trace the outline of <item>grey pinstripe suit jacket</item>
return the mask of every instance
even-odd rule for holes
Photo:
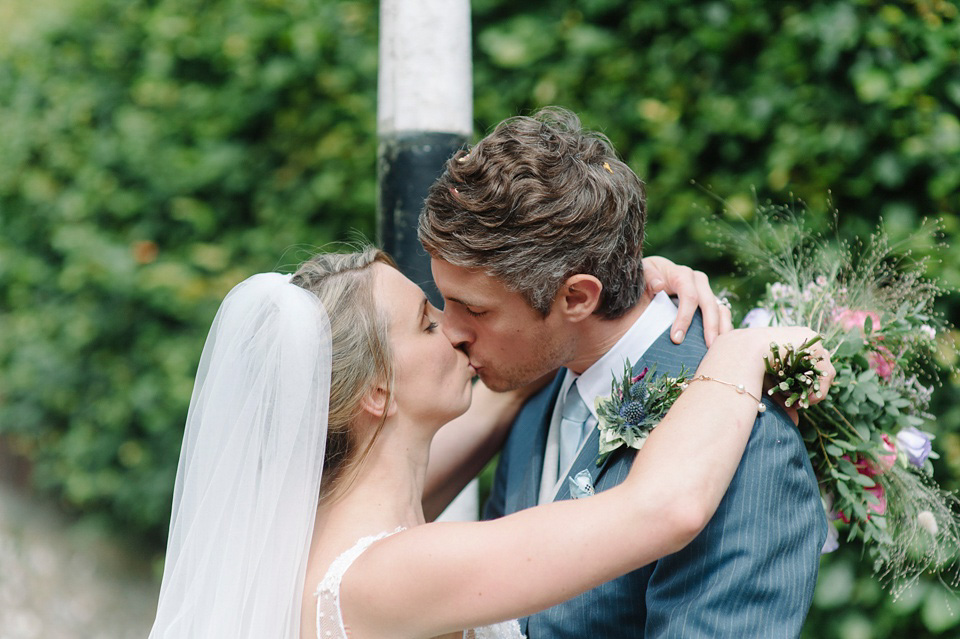
[[[798,636],[812,600],[819,564],[819,553],[826,535],[826,523],[815,478],[798,431],[783,411],[768,402],[768,411],[759,415],[739,468],[713,519],[697,538],[682,550],[520,622],[528,639],[756,637],[765,639]],[[563,375],[558,375],[554,383],[529,400],[518,416],[500,458],[485,518],[496,518],[537,504],[547,429]],[[657,374],[678,374],[682,365],[694,372],[705,352],[702,324],[698,313],[682,345],[674,345],[665,331],[635,364],[636,370],[656,366]],[[599,468],[596,463],[599,431],[594,430],[573,467],[573,473],[589,469],[597,491],[617,485],[626,477],[636,451],[622,449],[615,452]],[[586,544],[603,544],[603,522],[597,522],[597,536],[582,541]],[[570,499],[568,485],[564,481],[555,499]],[[642,524],[638,523],[637,536],[643,538]],[[683,452],[678,450],[677,463],[683,463]]]

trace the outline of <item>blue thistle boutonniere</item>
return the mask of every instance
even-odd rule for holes
[[[655,370],[645,368],[635,376],[631,362],[626,360],[622,377],[615,377],[612,382],[611,395],[597,398],[595,403],[600,434],[598,466],[609,454],[623,445],[639,450],[650,432],[661,420],[682,392],[689,377],[685,368],[681,369],[680,375],[676,377],[661,376],[655,378]]]

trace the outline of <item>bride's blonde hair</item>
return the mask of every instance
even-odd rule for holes
[[[392,396],[394,375],[388,331],[388,319],[374,297],[374,264],[379,263],[396,268],[396,264],[390,256],[375,247],[369,246],[352,253],[320,253],[302,264],[292,278],[292,283],[316,295],[324,305],[330,322],[332,341],[332,367],[327,439],[320,499],[329,498],[340,493],[368,454],[383,428],[385,417],[379,423],[362,452],[357,452],[362,440],[353,427],[361,412],[361,399],[380,384],[388,389],[388,403]]]

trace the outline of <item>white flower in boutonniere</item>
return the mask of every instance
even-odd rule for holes
[[[570,494],[572,499],[578,499],[594,495],[595,491],[589,471],[582,470],[573,477],[568,477]]]
[[[684,367],[677,377],[660,376],[654,379],[655,370],[644,369],[634,376],[632,366],[627,359],[622,377],[612,379],[611,395],[597,398],[595,403],[600,433],[598,466],[611,453],[623,445],[639,450],[650,432],[661,420],[682,392],[689,378]]]

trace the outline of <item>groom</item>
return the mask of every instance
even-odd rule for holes
[[[574,113],[550,108],[533,116],[507,119],[469,151],[451,159],[443,176],[433,185],[420,218],[419,236],[431,257],[434,279],[445,300],[443,329],[454,344],[466,350],[481,379],[495,391],[516,388],[562,366],[554,382],[529,400],[518,416],[502,452],[485,516],[492,519],[543,503],[571,498],[569,478],[586,473],[594,490],[603,491],[623,481],[637,451],[621,448],[599,463],[596,399],[609,394],[611,381],[628,358],[637,373],[645,368],[672,375],[695,369],[706,351],[699,314],[682,344],[673,344],[668,333],[678,310],[665,294],[646,295],[641,264],[646,206],[643,184],[600,135],[582,129]],[[528,638],[797,637],[811,603],[826,526],[816,481],[796,427],[778,406],[759,414],[739,468],[715,517],[687,548],[520,622]],[[603,544],[602,523],[598,521],[596,535],[582,540],[585,545]],[[643,536],[645,522],[637,521],[637,538]],[[677,450],[677,464],[684,464],[684,452]]]

